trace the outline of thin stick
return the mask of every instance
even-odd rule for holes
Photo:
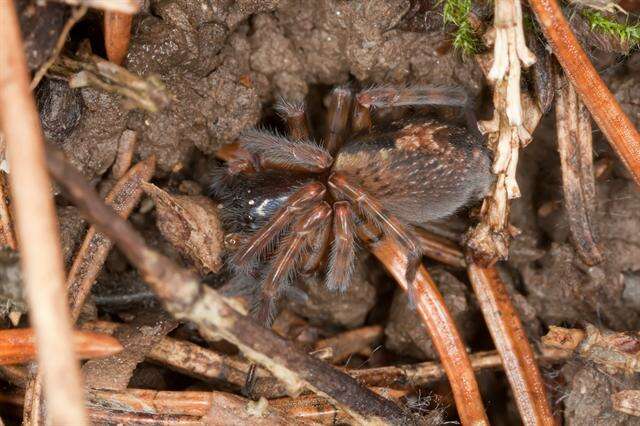
[[[0,244],[8,247],[13,250],[17,250],[17,245],[13,231],[13,228],[11,222],[11,218],[6,198],[7,192],[7,187],[4,172],[0,171]]]
[[[526,425],[554,425],[554,420],[546,394],[545,386],[537,366],[533,352],[519,318],[510,300],[508,293],[495,268],[484,269],[472,263],[468,268],[469,277],[491,335],[500,355],[519,410],[522,421]]]
[[[432,362],[425,362],[415,364],[377,367],[373,368],[349,370],[350,375],[369,386],[381,386],[395,388],[406,388],[424,386],[445,378],[445,371],[440,363]],[[476,371],[487,369],[495,369],[503,367],[502,359],[497,350],[472,353],[470,356],[471,366]],[[563,361],[571,356],[571,351],[544,349],[543,353],[536,356],[538,361],[548,363],[555,363]]]
[[[102,202],[86,181],[64,158],[59,152],[49,151],[48,156],[49,171],[67,191],[69,197],[81,210],[87,218],[113,240],[120,250],[137,268],[144,279],[164,303],[164,307],[178,319],[186,319],[197,325],[202,336],[213,341],[222,338],[236,345],[247,358],[263,366],[286,384],[292,393],[300,392],[305,387],[329,397],[360,422],[384,422],[392,424],[406,424],[410,419],[397,405],[375,394],[347,375],[325,363],[300,351],[293,345],[273,332],[258,325],[240,312],[240,307],[219,295],[215,290],[201,284],[192,273],[179,267],[169,259],[148,247],[133,227]]]
[[[553,51],[569,79],[574,86],[596,122],[633,177],[636,183],[640,185],[640,134],[626,115],[593,66],[573,33],[556,0],[528,0],[536,16],[537,20]]]
[[[128,51],[131,34],[131,29],[133,17],[131,14],[111,11],[105,11],[104,16],[104,37],[105,47],[108,59],[118,65],[122,65]]]
[[[23,51],[19,25],[13,1],[1,1],[0,6],[0,37],[3,47],[0,51],[0,122],[6,138],[7,155],[11,171],[10,180],[15,213],[17,235],[21,251],[21,260],[31,323],[35,329],[38,348],[38,364],[43,373],[45,391],[49,412],[53,424],[86,425],[87,418],[83,403],[83,394],[78,365],[73,350],[71,325],[64,287],[64,272],[54,202],[50,191],[51,183],[46,171],[44,144],[38,114],[29,87],[29,75]]]
[[[84,303],[112,247],[113,243],[104,235],[98,232],[95,227],[91,225],[70,269],[66,283],[69,290],[69,301],[73,320],[76,321],[82,309]],[[106,202],[114,208],[123,218],[127,218],[139,201],[143,193],[141,183],[149,181],[154,174],[155,166],[155,158],[152,156],[140,162],[130,169],[116,184],[106,198]]]
[[[105,10],[106,11],[113,11],[132,14],[137,13],[140,7],[140,1],[134,0],[52,0],[60,3],[64,3],[69,5],[76,6],[80,5],[92,8]]]
[[[436,348],[452,389],[458,413],[463,424],[474,425],[488,424],[488,422],[478,387],[465,346],[458,332],[455,324],[436,286],[423,265],[419,266],[416,277],[412,283],[407,282],[405,276],[407,261],[407,256],[403,248],[390,238],[385,238],[369,246],[370,250],[386,268],[400,286],[410,295],[422,320],[425,325]]]
[[[603,259],[603,255],[597,243],[597,237],[594,226],[595,202],[595,179],[593,171],[593,155],[591,125],[588,113],[578,98],[575,88],[558,70],[556,74],[556,124],[558,148],[561,161],[564,198],[564,204],[572,237],[576,250],[584,262],[590,265],[599,264]]]
[[[26,363],[36,358],[35,336],[32,329],[28,328],[21,328],[15,329],[0,330],[0,365],[6,365]],[[74,349],[76,356],[83,359],[92,358],[100,358],[109,356],[117,353],[122,350],[122,346],[117,339],[105,334],[82,331],[75,331],[73,335]]]
[[[81,6],[73,10],[73,12],[65,24],[60,34],[49,59],[39,67],[39,68],[35,73],[30,84],[30,89],[33,90],[36,88],[51,66],[55,62],[63,48],[67,40],[67,37],[70,31],[81,18],[87,13],[87,6]]]

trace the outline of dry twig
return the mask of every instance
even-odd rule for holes
[[[131,14],[111,11],[105,11],[104,16],[104,35],[105,47],[108,59],[118,65],[122,65],[127,53],[131,36],[131,29],[133,17]]]
[[[546,394],[545,386],[537,366],[533,352],[519,318],[510,300],[508,293],[495,268],[484,269],[472,263],[468,269],[469,277],[494,343],[500,354],[507,377],[512,388],[522,421],[526,425],[551,425],[555,423]]]
[[[613,408],[618,411],[622,412],[629,415],[636,416],[636,417],[640,416],[640,390],[624,390],[611,395],[611,400]]]
[[[284,382],[292,393],[297,393],[306,387],[330,398],[361,422],[384,422],[394,424],[406,424],[408,417],[397,405],[376,395],[345,374],[323,362],[301,352],[290,343],[255,323],[242,313],[242,308],[219,295],[215,290],[201,284],[193,274],[177,266],[169,259],[148,247],[135,229],[103,203],[84,179],[64,158],[59,152],[50,151],[48,157],[49,170],[56,179],[67,191],[70,198],[93,223],[114,241],[123,254],[136,266],[142,276],[163,302],[166,309],[178,319],[188,320],[197,325],[202,336],[213,341],[222,338],[236,345],[246,357],[266,368],[276,377]]]
[[[594,119],[606,137],[634,178],[635,182],[640,185],[640,134],[626,115],[595,69],[573,33],[559,6],[555,0],[529,0],[532,9],[543,32],[560,64]]]
[[[573,241],[577,252],[585,263],[589,265],[594,265],[603,261],[603,255],[597,243],[597,235],[594,227],[596,198],[593,165],[593,154],[591,124],[588,112],[578,97],[574,87],[558,70],[556,74],[556,124],[558,147],[561,161],[565,209]]]
[[[123,96],[127,102],[126,106],[140,108],[152,112],[157,112],[168,105],[170,98],[163,83],[156,76],[150,76],[144,79],[111,62],[105,60],[95,55],[84,53],[77,59],[65,56],[59,57],[49,70],[49,74],[61,78],[67,79],[70,87],[74,88],[92,86],[105,91]]]
[[[4,172],[0,171],[0,246],[6,246],[13,250],[17,250],[17,245],[13,231],[13,227],[11,221],[11,217],[7,201],[7,187]]]
[[[36,355],[35,337],[32,329],[23,329],[16,329],[0,330],[0,365],[15,364],[25,363],[35,359]],[[100,358],[109,356],[117,353],[122,350],[122,345],[114,338],[108,335],[83,331],[76,331],[73,335],[74,350],[78,358],[86,359],[89,358]]]
[[[6,140],[7,156],[11,170],[10,177],[12,197],[16,215],[16,231],[20,245],[24,282],[30,309],[30,320],[35,329],[38,347],[38,364],[43,374],[50,416],[54,423],[63,424],[83,425],[87,423],[83,402],[79,370],[73,351],[71,326],[64,288],[64,271],[54,204],[50,189],[51,182],[46,172],[44,143],[38,115],[29,87],[29,75],[23,51],[18,18],[12,1],[2,1],[0,5],[0,38],[4,47],[0,50],[0,121]]]
[[[580,357],[593,362],[613,374],[620,372],[631,374],[640,372],[640,335],[636,333],[615,332],[607,330],[601,330],[588,323],[584,330],[578,329],[568,329],[560,327],[551,326],[548,334],[542,337],[542,343],[549,347],[572,351],[576,352]]]

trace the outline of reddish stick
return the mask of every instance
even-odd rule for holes
[[[640,185],[640,134],[626,115],[593,66],[572,31],[559,6],[555,0],[528,0],[539,24],[560,64],[580,95],[581,100],[587,107],[600,128],[633,176],[636,183]]]
[[[105,47],[108,59],[118,65],[122,64],[128,51],[131,34],[131,29],[133,16],[131,14],[112,11],[105,11],[104,16],[104,35]]]
[[[24,363],[35,359],[36,355],[35,337],[32,329],[28,328],[22,328],[20,329],[14,329],[0,330],[0,365],[6,365]],[[76,355],[80,358],[97,358],[106,357],[117,353],[122,350],[122,346],[117,339],[105,334],[82,331],[75,331],[73,337]]]
[[[398,284],[411,296],[437,350],[444,369],[450,382],[459,416],[463,425],[476,425],[489,424],[468,354],[454,322],[435,284],[424,267],[420,264],[416,277],[412,283],[407,283],[405,276],[407,260],[406,254],[399,244],[389,238],[385,238],[372,244],[368,247],[395,279]]]
[[[546,395],[545,388],[536,363],[534,354],[528,341],[520,320],[510,300],[508,293],[495,268],[484,269],[472,263],[468,268],[469,277],[494,343],[500,354],[506,374],[512,389],[524,425],[554,425],[554,420]]]
[[[0,49],[0,124],[5,134],[7,156],[11,171],[10,180],[16,223],[16,232],[21,252],[21,263],[24,274],[24,283],[30,308],[30,321],[35,329],[38,347],[38,364],[43,374],[49,414],[53,424],[65,424],[81,426],[87,424],[87,416],[83,404],[83,394],[78,365],[73,350],[71,325],[64,287],[64,270],[55,208],[45,161],[44,142],[38,114],[29,86],[29,77],[18,19],[13,1],[0,1],[0,38],[2,45]]]

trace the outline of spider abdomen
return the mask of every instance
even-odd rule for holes
[[[463,128],[432,120],[396,122],[349,141],[336,156],[332,171],[339,172],[379,201],[385,209],[406,222],[420,224],[440,219],[450,215],[465,205],[486,195],[493,178],[489,153],[480,141]]]

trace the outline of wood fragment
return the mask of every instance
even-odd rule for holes
[[[142,78],[120,66],[88,53],[81,53],[77,59],[61,55],[49,69],[50,75],[68,80],[70,88],[75,88],[91,86],[107,92],[119,94],[124,98],[126,107],[143,109],[152,112],[156,112],[166,107],[170,101],[170,95],[164,85],[157,76]]]
[[[636,183],[640,185],[640,134],[634,125],[626,115],[613,95],[606,86],[577,40],[564,16],[562,11],[556,0],[528,0],[535,14],[540,27],[567,76],[573,85],[599,127],[633,177]]]
[[[16,223],[16,231],[21,251],[21,261],[27,298],[30,308],[30,320],[35,330],[38,349],[38,364],[44,378],[44,385],[50,419],[55,424],[87,425],[87,416],[83,404],[83,397],[78,365],[73,352],[71,323],[64,289],[64,271],[54,202],[50,192],[51,182],[46,171],[44,142],[38,114],[29,86],[29,73],[27,68],[16,10],[12,1],[2,1],[0,5],[0,37],[3,47],[0,51],[0,124],[5,137],[7,157],[11,171],[9,176]]]
[[[177,266],[169,259],[147,246],[135,229],[106,206],[84,179],[57,151],[49,150],[48,155],[49,170],[58,182],[66,189],[70,199],[75,203],[91,222],[113,239],[120,250],[139,271],[141,275],[162,301],[166,309],[178,319],[189,320],[195,324],[204,338],[214,340],[222,338],[236,345],[247,358],[261,365],[286,384],[292,393],[297,393],[306,387],[327,396],[361,422],[384,422],[392,424],[406,424],[411,422],[406,413],[393,403],[376,395],[347,375],[319,360],[299,351],[294,345],[255,323],[245,316],[242,308],[222,297],[215,290],[201,284],[193,274]]]
[[[326,360],[334,365],[347,359],[350,355],[355,354],[369,347],[380,340],[384,334],[384,330],[382,326],[378,325],[373,325],[359,328],[347,331],[317,342],[314,346],[315,351],[325,350],[329,350],[330,355]]]
[[[536,363],[534,355],[521,322],[511,302],[505,286],[495,268],[484,269],[472,263],[468,268],[468,272],[471,283],[494,343],[500,354],[523,424],[528,425],[551,425],[555,424],[547,396],[545,386]]]
[[[584,330],[578,329],[573,329],[551,326],[548,334],[542,337],[543,346],[573,351],[582,358],[598,365],[611,374],[619,373],[632,374],[640,372],[640,334],[636,333],[618,332],[598,328],[588,323]]]
[[[13,230],[10,211],[9,210],[7,201],[8,189],[6,183],[5,173],[0,170],[0,246],[6,246],[13,250],[17,250],[17,245]]]
[[[133,18],[132,14],[110,11],[105,11],[104,16],[104,35],[105,49],[107,54],[107,58],[112,62],[118,65],[122,65],[128,51],[131,34],[131,30]]]
[[[611,401],[614,409],[623,413],[633,416],[640,417],[640,390],[624,390],[611,395]]]
[[[218,209],[216,205],[210,198],[198,195],[194,196],[169,194],[169,193],[152,184],[144,183],[143,188],[145,192],[153,201],[156,206],[156,224],[164,238],[172,244],[179,252],[192,261],[198,271],[202,275],[218,272],[222,267],[222,257],[224,232],[218,214]]]
[[[586,264],[592,266],[603,261],[603,254],[598,245],[598,240],[595,227],[595,181],[593,167],[593,158],[592,135],[589,115],[584,106],[578,97],[574,87],[558,70],[556,74],[556,125],[558,148],[561,161],[565,209],[573,242],[579,256]]]
[[[26,363],[35,359],[36,355],[35,337],[32,329],[28,328],[22,328],[20,329],[14,329],[0,330],[0,365],[6,365]],[[106,357],[117,353],[122,350],[122,346],[118,340],[108,335],[96,333],[88,332],[75,331],[73,335],[74,350],[77,357],[82,359]]]
[[[384,266],[395,279],[399,286],[408,293],[429,333],[435,348],[438,352],[452,389],[458,413],[463,424],[478,425],[488,423],[481,397],[465,346],[440,293],[424,266],[420,265],[416,277],[412,283],[407,282],[405,276],[407,261],[407,255],[397,243],[389,238],[384,238],[376,242],[369,244],[369,249]],[[361,231],[361,240],[367,241],[366,232]]]
[[[137,134],[134,130],[125,129],[122,133],[119,139],[116,158],[112,167],[111,174],[113,178],[118,179],[122,178],[124,175],[131,167],[138,143]]]

